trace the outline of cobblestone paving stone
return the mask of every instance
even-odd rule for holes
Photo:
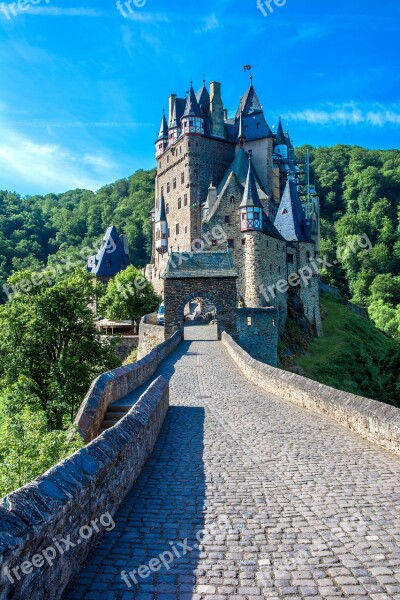
[[[330,419],[314,414],[266,393],[241,375],[220,342],[191,341],[183,343],[160,367],[158,372],[171,379],[171,408],[153,454],[116,516],[116,527],[91,554],[85,567],[64,597],[68,599],[174,600],[301,599],[400,599],[400,527],[399,488],[400,465],[398,459],[343,428]],[[168,566],[141,578],[136,574],[137,584],[128,579],[129,587],[121,578],[121,571],[132,572],[165,552],[175,553],[181,555]]]

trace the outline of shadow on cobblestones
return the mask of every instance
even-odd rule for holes
[[[139,478],[121,506],[116,517],[116,528],[105,535],[102,542],[90,556],[86,565],[71,587],[64,595],[64,599],[75,600],[84,598],[152,600],[159,597],[165,600],[188,600],[194,596],[195,574],[199,558],[198,542],[195,535],[204,528],[205,498],[205,481],[203,457],[204,408],[172,406],[169,410],[165,423],[152,455]],[[167,568],[163,567],[157,572],[150,572],[146,578],[140,578],[136,572],[142,564],[148,566],[150,561],[167,552],[173,554],[173,546],[181,556],[173,558]],[[130,577],[127,585],[121,578],[121,571],[134,574],[137,583]],[[185,540],[186,548],[181,546]]]

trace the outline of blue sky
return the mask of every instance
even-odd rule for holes
[[[234,112],[249,83],[243,64],[254,64],[254,83],[271,127],[281,114],[296,144],[331,145],[337,143],[356,144],[372,148],[399,148],[400,118],[399,89],[400,85],[399,42],[400,5],[398,0],[278,0],[266,17],[257,9],[256,0],[137,0],[125,17],[119,11],[114,0],[34,0],[23,0],[28,7],[13,16],[7,0],[4,4],[9,17],[0,12],[0,188],[27,194],[60,192],[79,187],[94,189],[130,174],[137,169],[154,167],[154,143],[163,109],[171,92],[184,95],[192,78],[197,89],[204,78],[222,82],[223,99],[229,112]]]

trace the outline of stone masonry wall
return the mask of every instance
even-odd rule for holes
[[[164,333],[164,327],[156,324],[146,322],[146,316],[141,319],[139,330],[138,361],[140,360],[151,352],[155,348],[159,345],[163,343],[165,339]]]
[[[237,330],[236,339],[239,345],[255,359],[262,362],[270,365],[276,367],[278,360],[278,338],[277,311],[273,308],[245,308],[237,310]]]
[[[97,437],[108,406],[130,393],[147,381],[154,373],[160,364],[177,346],[181,340],[181,334],[178,333],[157,347],[149,354],[137,362],[124,367],[121,367],[100,376],[93,382],[82,404],[75,420],[75,424],[87,444]]]
[[[237,295],[236,286],[236,278],[233,277],[229,278],[165,279],[165,305],[166,309],[165,320],[165,334],[166,338],[183,328],[183,314],[184,308],[188,301],[197,297],[204,297],[209,299],[216,307],[219,333],[224,329],[235,335],[236,328],[236,299]]]
[[[71,580],[80,570],[91,549],[99,543],[105,529],[101,524],[112,527],[112,517],[139,475],[156,442],[169,406],[169,384],[161,376],[153,383],[127,415],[115,426],[103,433],[100,437],[29,484],[4,498],[0,503],[0,564],[2,568],[0,583],[0,600],[16,599],[58,600]],[[60,552],[50,553],[49,548],[57,549],[55,539],[65,551],[62,539],[68,539],[68,535],[73,545],[64,554]],[[42,556],[44,551],[53,558],[52,565]],[[18,567],[19,581],[12,569]],[[87,538],[87,527],[92,529],[92,535]],[[4,572],[4,568],[9,568],[10,578]],[[93,524],[96,520],[97,532]]]
[[[320,413],[332,418],[348,429],[377,444],[383,448],[400,456],[400,409],[363,397],[340,391],[301,376],[268,366],[251,358],[228,334],[223,333],[222,340],[232,359],[247,378],[268,392],[298,405],[306,409]]]

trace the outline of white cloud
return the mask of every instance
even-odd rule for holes
[[[100,155],[86,153],[82,155],[76,154],[56,144],[46,143],[38,143],[23,135],[11,130],[2,130],[0,137],[0,171],[3,175],[2,188],[6,179],[8,188],[29,187],[34,194],[44,190],[58,192],[76,188],[97,189],[113,178],[112,172],[116,167],[115,163]],[[16,182],[11,185],[7,182]]]
[[[201,34],[206,33],[210,31],[214,30],[218,28],[220,24],[217,17],[214,12],[212,14],[201,19],[200,20],[202,24],[202,26],[196,29],[194,33]]]
[[[136,22],[145,23],[170,23],[170,18],[166,14],[162,13],[140,12],[128,12],[125,8],[125,13],[123,16],[128,19]]]
[[[26,14],[36,15],[53,16],[90,17],[97,17],[103,14],[101,11],[96,10],[82,7],[70,8],[48,6],[46,7],[34,6],[36,7],[30,6]]]
[[[295,121],[302,121],[318,125],[341,125],[339,126],[351,125],[356,126],[365,125],[377,127],[382,127],[386,125],[400,125],[400,105],[395,104],[388,107],[378,104],[367,107],[358,105],[354,103],[346,103],[342,105],[326,105],[318,108],[308,109],[291,112],[286,113],[285,118]]]

